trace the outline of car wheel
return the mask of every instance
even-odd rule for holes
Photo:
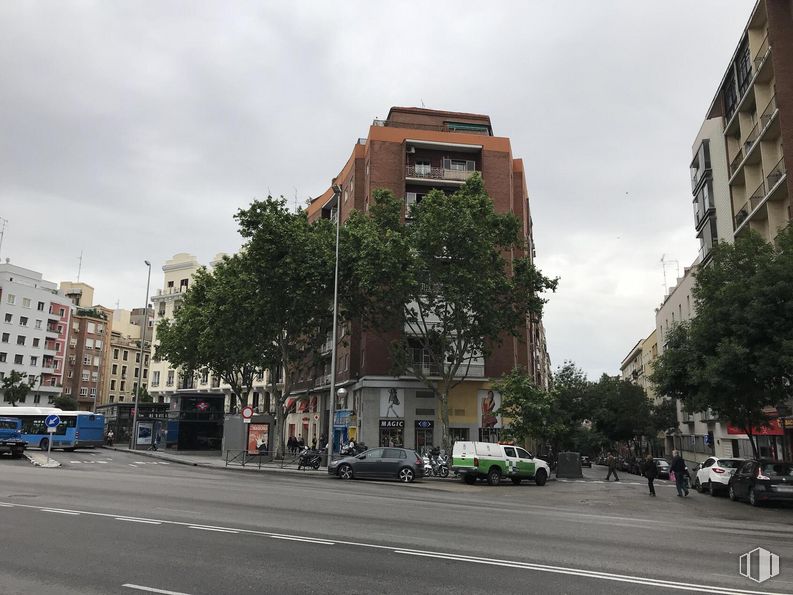
[[[476,482],[476,475],[467,473],[463,475],[463,479],[466,484],[470,485],[474,485]]]
[[[511,480],[514,485],[520,485],[521,481],[521,478],[516,477],[512,477]]]
[[[734,490],[733,486],[729,486],[728,493],[729,498],[732,502],[737,501],[737,497]]]
[[[748,495],[748,500],[750,505],[755,507],[760,505],[760,501],[757,498],[754,488],[750,488]]]
[[[694,484],[694,488],[695,488],[697,492],[701,493],[705,490],[701,483],[698,477],[695,480]]]
[[[708,485],[708,491],[712,497],[718,496],[717,495],[717,491],[713,482],[709,480]]]
[[[42,451],[48,449],[49,445],[49,439],[47,438],[43,438],[40,442],[39,446]]]
[[[487,479],[489,485],[494,486],[498,485],[501,480],[501,474],[499,468],[493,468],[488,472]]]
[[[535,481],[536,485],[540,486],[544,486],[547,480],[547,474],[544,469],[540,469],[535,475]]]
[[[345,480],[350,480],[354,478],[353,470],[351,466],[347,464],[342,464],[337,471],[338,477]]]
[[[406,483],[410,483],[414,481],[415,475],[414,471],[409,467],[403,467],[398,474],[398,478],[400,482]]]

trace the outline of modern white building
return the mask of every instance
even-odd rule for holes
[[[13,265],[7,261],[0,265],[0,380],[13,371],[25,373],[32,389],[21,404],[45,404],[62,392],[65,352],[73,306],[67,298],[58,292],[57,284],[43,279],[41,273]]]

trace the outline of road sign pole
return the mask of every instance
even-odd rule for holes
[[[54,432],[53,433],[52,429],[48,429],[49,431],[48,449],[47,454],[47,465],[49,465],[50,461],[50,457]]]

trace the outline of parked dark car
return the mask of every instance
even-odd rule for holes
[[[589,456],[581,456],[580,459],[580,463],[582,467],[587,467],[591,468],[592,466],[592,462]]]
[[[422,458],[413,450],[401,448],[386,448],[374,448],[355,456],[346,457],[329,463],[328,468],[329,475],[334,476],[347,480],[357,478],[376,478],[395,479],[407,483],[424,476],[424,463]]]
[[[729,496],[731,500],[746,500],[755,507],[766,501],[784,501],[793,502],[793,463],[777,461],[766,459],[747,460],[731,477],[728,484]]]

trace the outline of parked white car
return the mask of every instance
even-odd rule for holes
[[[713,497],[720,492],[726,492],[728,488],[728,483],[730,478],[741,465],[745,459],[727,458],[710,457],[701,464],[697,466],[693,487],[699,492],[708,491]]]

